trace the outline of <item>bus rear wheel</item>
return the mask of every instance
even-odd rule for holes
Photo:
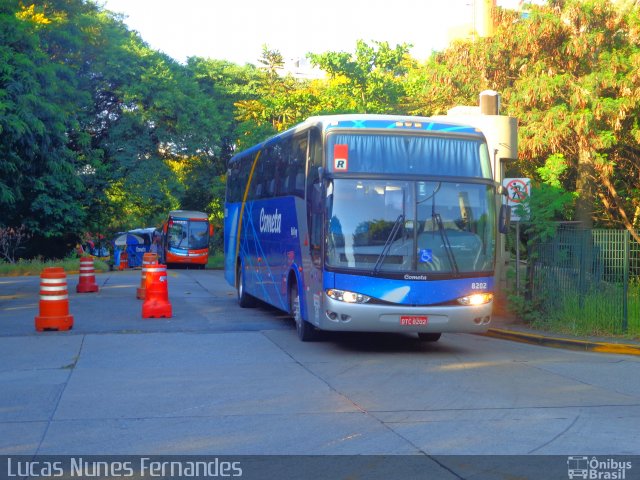
[[[440,333],[418,333],[419,340],[423,342],[437,342],[440,338],[442,334]]]
[[[294,280],[290,288],[289,297],[289,304],[290,314],[295,321],[297,334],[300,340],[304,342],[311,341],[317,338],[317,330],[309,323],[302,318],[301,313],[301,302],[297,282]]]
[[[243,270],[240,264],[237,269],[237,276],[236,274],[237,282],[237,294],[238,304],[243,308],[250,308],[255,306],[256,302],[254,297],[250,295],[245,291]]]

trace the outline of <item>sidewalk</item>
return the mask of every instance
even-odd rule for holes
[[[640,341],[631,339],[610,337],[580,337],[569,335],[542,331],[531,328],[518,318],[505,316],[493,316],[492,327],[485,335],[496,338],[550,347],[613,354],[640,355]]]

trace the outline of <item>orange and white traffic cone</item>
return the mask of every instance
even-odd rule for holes
[[[146,276],[147,268],[153,265],[158,263],[158,254],[149,252],[148,253],[144,253],[142,263],[141,283],[139,288],[137,290],[136,298],[145,300],[146,290]]]
[[[94,265],[94,260],[90,257],[82,257],[80,260],[80,267],[79,282],[76,288],[76,293],[85,293],[98,292],[99,288],[96,283]]]
[[[69,315],[69,308],[67,282],[66,274],[63,268],[59,267],[49,267],[44,269],[40,276],[40,290],[39,315],[35,317],[35,327],[37,331],[52,330],[70,330],[73,326],[73,316]]]
[[[142,306],[142,318],[158,318],[160,317],[171,318],[172,314],[172,307],[168,297],[168,286],[166,270],[166,265],[155,264],[147,267],[146,272],[146,287],[145,300]]]

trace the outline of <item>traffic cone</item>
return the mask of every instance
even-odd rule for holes
[[[128,268],[128,256],[127,252],[123,251],[120,256],[119,270],[123,270],[127,268]]]
[[[35,317],[35,327],[37,331],[52,330],[70,330],[73,326],[73,316],[69,315],[69,309],[67,283],[66,273],[62,267],[48,267],[41,272],[40,291],[39,315]]]
[[[146,284],[146,274],[147,268],[153,265],[158,263],[158,254],[149,252],[148,253],[144,253],[142,263],[141,283],[140,286],[137,290],[136,298],[145,300]]]
[[[155,264],[146,268],[146,287],[145,300],[142,306],[142,318],[158,318],[160,317],[171,318],[172,314],[172,308],[168,296],[168,285],[166,271],[166,265]]]
[[[76,288],[77,293],[85,293],[98,292],[99,288],[96,283],[94,265],[94,260],[90,257],[82,257],[80,260],[80,267],[79,282]]]

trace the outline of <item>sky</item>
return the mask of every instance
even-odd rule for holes
[[[239,64],[258,62],[264,43],[272,50],[278,50],[285,59],[303,58],[308,53],[322,53],[328,51],[354,52],[357,39],[361,39],[370,44],[374,41],[387,41],[393,47],[404,42],[412,44],[411,54],[418,59],[426,59],[432,51],[446,48],[448,28],[470,21],[473,15],[472,0],[324,0],[320,2],[306,2],[299,0],[97,0],[98,4],[111,11],[125,15],[124,21],[130,29],[137,31],[152,48],[161,51],[183,63],[190,55],[229,61]],[[519,0],[500,0],[499,5],[515,9]]]

